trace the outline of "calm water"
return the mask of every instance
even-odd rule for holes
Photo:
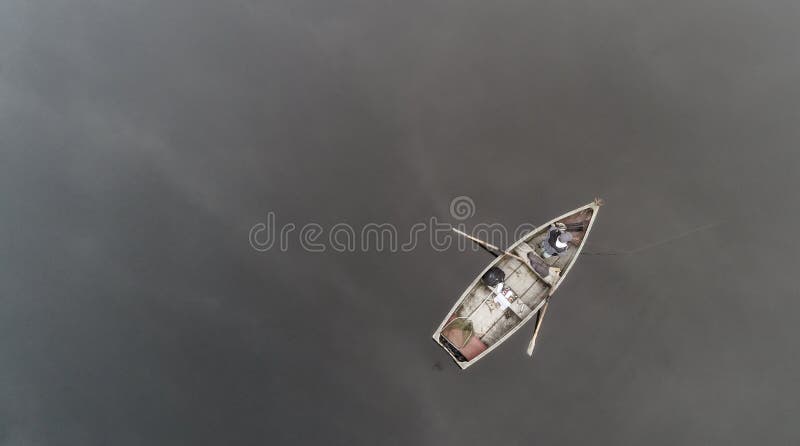
[[[798,5],[788,1],[571,2],[201,1],[54,1],[41,3],[6,0],[0,9],[0,445],[355,444],[789,444],[798,440],[797,257],[800,118]],[[472,197],[477,210],[465,223],[538,224],[601,195],[606,200],[586,250],[621,254],[582,256],[550,307],[533,361],[524,356],[531,325],[466,373],[459,371],[429,337],[461,291],[490,258],[485,253],[441,252],[423,244],[411,252],[306,253],[295,238],[302,225],[391,223],[404,231],[432,217],[451,223],[450,201],[460,195]],[[257,252],[248,245],[249,229],[273,211],[278,224],[295,223],[288,249]]]

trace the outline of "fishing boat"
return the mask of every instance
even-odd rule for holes
[[[433,334],[433,340],[443,347],[461,369],[466,369],[490,353],[530,320],[537,319],[534,334],[527,352],[531,355],[550,298],[564,280],[579,256],[595,220],[602,201],[596,198],[593,202],[558,217],[538,227],[503,250],[466,234],[462,234],[481,244],[497,256],[469,285]],[[554,228],[569,235],[566,249],[556,256],[546,252],[546,244]]]

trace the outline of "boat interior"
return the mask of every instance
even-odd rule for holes
[[[440,343],[446,348],[461,362],[470,361],[499,341],[537,309],[550,293],[550,289],[560,281],[559,271],[564,270],[571,264],[584,237],[592,216],[592,208],[586,208],[557,221],[564,224],[572,236],[568,249],[559,255],[544,259],[541,244],[547,239],[549,227],[530,235],[525,239],[511,246],[511,250],[520,257],[533,259],[550,267],[551,274],[548,278],[538,273],[528,264],[508,255],[499,256],[492,266],[499,267],[505,274],[504,286],[514,294],[508,301],[508,305],[499,305],[494,299],[494,292],[479,279],[470,288],[455,311],[450,315],[439,336]]]

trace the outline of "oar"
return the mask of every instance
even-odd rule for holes
[[[527,351],[527,355],[532,356],[536,341],[538,335],[549,303],[549,297],[540,311],[540,313],[534,332],[533,336],[528,346]]]
[[[508,251],[501,249],[496,246],[476,238],[459,230],[455,228],[450,228],[455,232],[483,246],[503,253],[516,259],[522,262],[527,265],[528,261]]]

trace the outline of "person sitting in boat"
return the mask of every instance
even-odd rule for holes
[[[567,243],[573,239],[572,234],[566,231],[566,226],[562,223],[555,223],[550,226],[548,233],[548,237],[541,242],[542,253],[542,257],[547,258],[559,255],[567,250],[569,246]]]

